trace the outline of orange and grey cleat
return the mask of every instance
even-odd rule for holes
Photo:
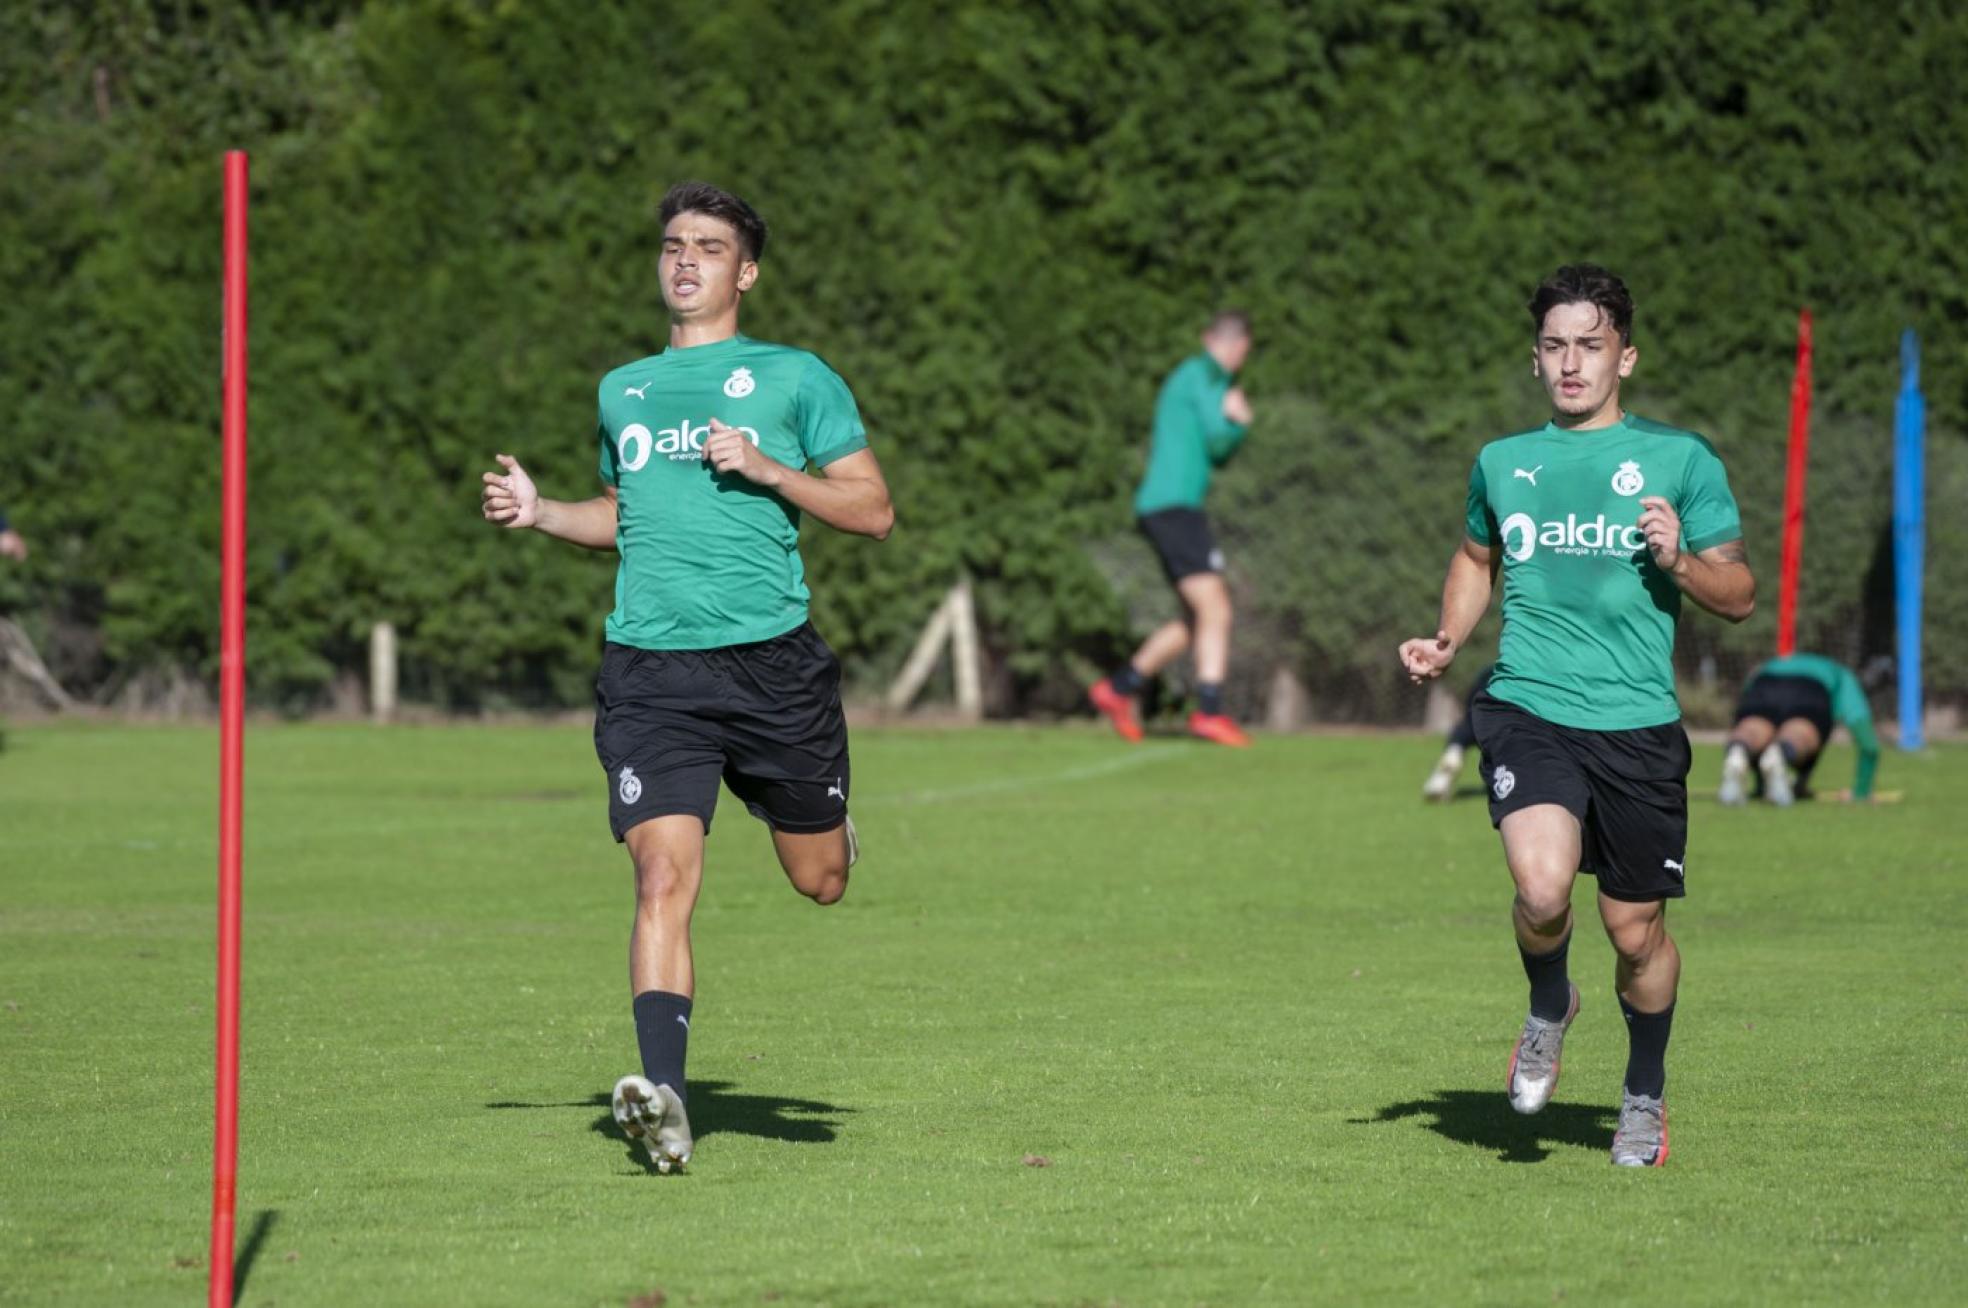
[[[1611,1152],[1611,1161],[1616,1167],[1663,1167],[1668,1157],[1667,1113],[1663,1099],[1624,1091],[1621,1110]]]
[[[1132,698],[1122,694],[1113,687],[1110,680],[1104,678],[1089,688],[1088,697],[1093,706],[1107,717],[1116,732],[1131,744],[1141,742],[1144,733],[1137,716]]]
[[[1197,711],[1192,712],[1188,720],[1188,731],[1190,735],[1230,747],[1247,748],[1251,743],[1249,738],[1229,716],[1221,714],[1210,714]]]

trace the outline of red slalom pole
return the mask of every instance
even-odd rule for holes
[[[1795,627],[1804,520],[1812,378],[1812,318],[1808,306],[1800,311],[1796,367],[1792,384],[1779,595],[1777,654],[1784,657],[1796,652]]]
[[[230,150],[224,160],[224,219],[222,458],[221,716],[215,1125],[209,1292],[209,1308],[232,1308],[238,1125],[241,862],[245,616],[248,328],[248,155]]]

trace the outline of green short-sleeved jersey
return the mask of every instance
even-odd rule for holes
[[[1623,730],[1664,724],[1680,718],[1671,659],[1682,593],[1654,563],[1637,526],[1641,497],[1660,496],[1673,505],[1682,522],[1682,548],[1697,552],[1741,537],[1738,511],[1720,459],[1701,436],[1629,414],[1610,428],[1571,432],[1552,425],[1496,440],[1482,448],[1470,476],[1465,527],[1471,540],[1496,549],[1501,559],[1503,629],[1491,694],[1559,725],[1592,730]]]
[[[708,649],[769,639],[798,627],[806,618],[810,598],[798,549],[799,511],[776,495],[734,474],[718,475],[701,457],[711,418],[743,430],[765,454],[795,469],[827,464],[866,447],[866,435],[853,397],[840,377],[813,354],[740,336],[707,345],[669,350],[613,370],[599,384],[599,473],[618,493],[616,603],[604,629],[608,641],[648,649]]]
[[[1223,415],[1223,399],[1235,379],[1205,351],[1185,360],[1166,377],[1157,399],[1146,471],[1133,503],[1138,516],[1170,508],[1202,508],[1213,468],[1229,459],[1244,438],[1248,429]]]
[[[1768,661],[1757,669],[1754,676],[1802,677],[1813,681],[1825,688],[1829,697],[1834,721],[1847,726],[1859,751],[1858,771],[1853,790],[1857,799],[1870,797],[1880,751],[1869,702],[1858,677],[1843,665],[1826,656],[1808,653],[1795,653]]]

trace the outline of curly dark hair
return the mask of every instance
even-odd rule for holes
[[[662,200],[659,212],[661,225],[666,230],[670,222],[680,214],[689,212],[702,213],[730,224],[738,234],[746,260],[757,261],[762,255],[768,235],[766,222],[746,201],[712,184],[699,181],[685,181],[672,186]]]
[[[1608,270],[1595,264],[1567,264],[1538,285],[1528,304],[1534,335],[1542,330],[1545,319],[1551,309],[1562,304],[1587,303],[1594,305],[1616,330],[1623,345],[1631,342],[1634,304],[1625,282]]]

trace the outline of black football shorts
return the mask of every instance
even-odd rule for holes
[[[1154,549],[1171,584],[1189,576],[1205,573],[1221,573],[1224,569],[1224,557],[1215,540],[1208,518],[1202,510],[1189,508],[1168,508],[1144,515],[1138,519],[1138,527]]]
[[[1800,718],[1811,722],[1818,731],[1821,742],[1829,742],[1833,727],[1833,713],[1829,692],[1822,684],[1809,677],[1781,675],[1758,675],[1744,689],[1737,705],[1734,720],[1738,722],[1750,717],[1761,717],[1780,727],[1787,721]]]
[[[1582,833],[1581,869],[1596,875],[1601,893],[1616,900],[1643,902],[1684,896],[1687,822],[1687,776],[1692,756],[1688,738],[1680,722],[1627,730],[1587,730],[1554,724],[1484,691],[1470,707],[1494,826],[1517,810],[1545,802],[1562,805],[1580,821]]]
[[[753,814],[777,830],[808,834],[836,829],[846,820],[850,773],[847,734],[840,694],[840,667],[833,653],[809,623],[762,642],[702,650],[660,651],[607,643],[596,685],[595,750],[608,779],[610,827],[618,842],[636,824],[661,816],[694,815],[710,828],[722,780]]]

